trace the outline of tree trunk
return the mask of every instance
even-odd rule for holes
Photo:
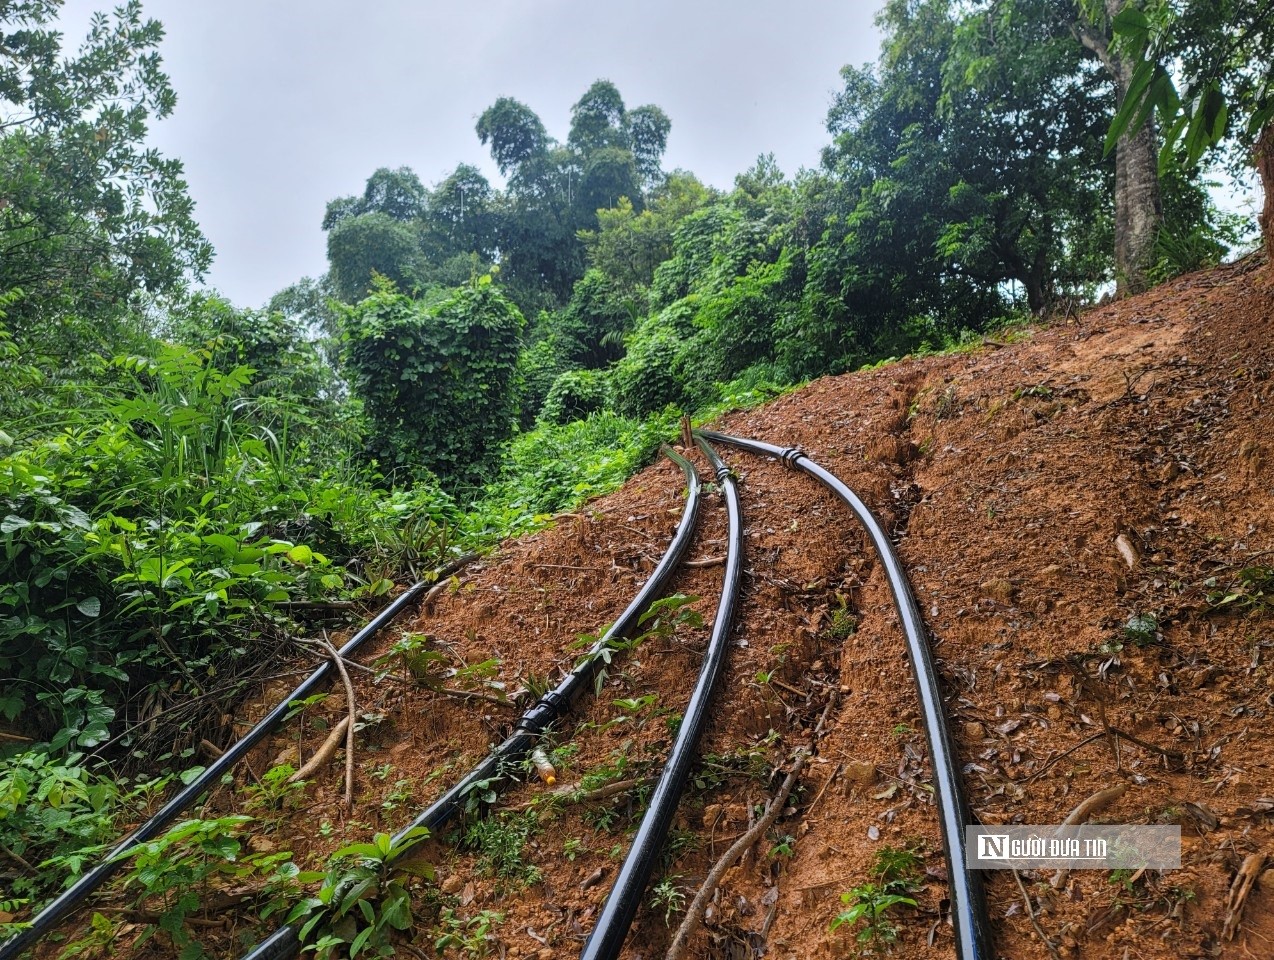
[[[1254,157],[1264,195],[1263,210],[1259,218],[1268,262],[1274,271],[1274,121],[1264,127],[1259,137]]]
[[[1148,119],[1134,135],[1122,135],[1116,146],[1115,207],[1115,263],[1117,296],[1140,292],[1148,287],[1147,271],[1154,264],[1154,246],[1163,218],[1157,160],[1156,138],[1153,121]],[[1131,77],[1131,69],[1125,61],[1118,61],[1119,73],[1116,77],[1120,104],[1126,94]]]
[[[1162,205],[1158,175],[1156,136],[1152,120],[1148,120],[1135,135],[1122,135],[1116,144],[1115,213],[1115,267],[1117,296],[1139,292],[1148,286],[1147,269],[1153,265],[1155,240],[1162,224]],[[1116,84],[1116,110],[1123,102],[1131,83],[1133,66],[1109,50],[1110,37],[1085,23],[1078,23],[1076,32],[1082,44],[1096,55]],[[1108,21],[1113,20],[1125,5],[1126,0],[1104,0]]]

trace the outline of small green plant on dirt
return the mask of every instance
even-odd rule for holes
[[[558,772],[558,778],[560,781],[562,772],[569,769],[574,758],[578,755],[580,748],[578,743],[571,741],[554,747],[547,753],[550,762]]]
[[[698,628],[703,626],[703,619],[701,614],[689,606],[699,600],[697,596],[676,593],[656,601],[639,617],[638,626],[646,628],[641,640],[656,638],[670,641],[680,627]]]
[[[913,727],[909,723],[901,722],[894,725],[891,729],[891,735],[897,740],[903,739],[911,735],[915,732]]]
[[[699,838],[695,832],[681,828],[673,827],[669,831],[665,840],[662,852],[662,858],[666,867],[670,866],[678,860],[685,853],[696,850],[699,845]]]
[[[688,606],[697,601],[699,597],[677,593],[656,601],[639,617],[638,628],[644,631],[631,639],[612,637],[606,645],[593,654],[602,664],[595,677],[595,693],[599,695],[608,676],[608,669],[616,653],[635,649],[654,637],[670,643],[677,629],[684,627],[698,628],[703,625],[702,614]],[[573,646],[592,647],[598,638],[587,634],[579,635]]]
[[[485,910],[470,918],[461,917],[451,908],[443,908],[438,923],[439,934],[434,941],[435,950],[440,955],[449,950],[459,950],[472,959],[490,956],[497,943],[493,928],[505,918],[502,913]]]
[[[916,900],[902,894],[888,892],[885,886],[874,883],[867,883],[842,894],[841,901],[846,907],[831,922],[829,930],[834,931],[844,924],[861,925],[855,936],[860,954],[881,952],[897,939],[898,929],[890,913],[895,909],[904,906],[916,907]]]
[[[769,852],[769,856],[774,859],[785,857],[789,857],[793,856],[796,837],[785,833],[778,836],[775,841]]]
[[[391,790],[382,800],[381,807],[385,812],[390,812],[412,800],[413,794],[410,779],[403,778],[397,780]]]
[[[505,813],[479,820],[470,825],[464,836],[464,844],[477,852],[480,866],[489,874],[522,886],[530,886],[540,881],[541,873],[539,868],[527,862],[524,853],[526,845],[537,831],[539,824],[537,812],[532,809],[517,813]]]
[[[664,912],[666,926],[670,926],[672,915],[684,911],[686,903],[686,891],[676,883],[681,879],[681,875],[673,875],[662,879],[652,889],[650,905],[652,909]]]
[[[844,924],[861,925],[855,936],[860,955],[883,952],[897,939],[898,928],[893,916],[897,908],[917,906],[911,894],[919,889],[923,860],[920,846],[914,844],[901,848],[886,845],[877,852],[870,871],[876,880],[856,887],[841,895],[841,901],[847,907],[835,917],[829,928],[832,932]]]
[[[569,862],[574,862],[580,854],[588,852],[581,838],[568,838],[564,841],[563,848],[563,854]]]
[[[291,778],[297,770],[289,764],[282,764],[271,768],[262,775],[258,783],[246,784],[241,788],[244,796],[244,809],[260,815],[266,812],[275,812],[280,813],[297,807],[306,787],[306,781],[291,782]]]
[[[787,651],[790,645],[789,643],[778,643],[771,648],[771,654],[776,657],[776,662],[767,670],[758,671],[754,677],[754,682],[760,685],[769,684],[774,677],[785,664],[787,657]]]
[[[514,694],[514,700],[520,705],[529,706],[543,698],[554,686],[548,673],[541,674],[529,671],[521,681],[521,686]]]
[[[381,765],[374,767],[368,771],[368,776],[384,782],[394,770],[394,765],[388,762]]]
[[[1159,625],[1157,620],[1152,614],[1133,614],[1126,622],[1122,629],[1123,637],[1137,646],[1146,646],[1154,643],[1158,636],[1158,629]]]
[[[409,930],[414,922],[409,884],[414,879],[433,880],[434,872],[430,865],[415,861],[411,855],[414,848],[430,834],[425,828],[415,828],[398,840],[385,833],[377,833],[372,842],[353,843],[334,852],[317,896],[304,899],[293,907],[287,917],[288,924],[302,922],[300,937],[307,950],[315,950],[316,960],[334,960],[339,956],[352,960],[362,955],[394,957],[393,932]]]
[[[706,753],[691,773],[691,784],[696,790],[703,791],[715,790],[734,777],[761,780],[768,776],[770,769],[767,748],[775,742],[777,735],[773,730],[767,736],[754,743],[726,753]]]
[[[242,856],[244,830],[254,819],[243,814],[208,820],[198,819],[185,820],[154,840],[136,845],[118,857],[131,863],[122,883],[125,890],[137,891],[136,908],[159,918],[150,924],[136,943],[138,947],[162,930],[171,941],[175,955],[187,960],[205,956],[206,950],[188,929],[187,919],[198,912],[216,888],[225,885],[260,886],[267,901],[263,916],[280,908],[288,895],[295,892],[301,875],[288,852]]]
[[[859,623],[859,618],[848,608],[848,599],[842,598],[839,604],[831,613],[830,623],[827,632],[828,636],[833,640],[842,641],[853,635],[857,630]]]
[[[1240,570],[1231,582],[1222,587],[1219,578],[1213,577],[1206,580],[1203,585],[1208,588],[1207,599],[1213,609],[1231,608],[1255,612],[1274,610],[1274,566],[1252,566]]]
[[[419,633],[405,632],[397,639],[384,654],[373,662],[381,671],[380,676],[388,675],[395,663],[402,665],[407,677],[422,682],[428,682],[441,665],[448,662],[446,655],[430,646],[431,642],[429,635]]]
[[[914,891],[918,886],[923,864],[922,847],[916,842],[901,848],[886,845],[877,851],[870,871],[884,885],[894,891],[901,890]]]

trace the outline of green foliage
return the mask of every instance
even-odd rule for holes
[[[659,445],[676,436],[676,418],[672,413],[640,422],[607,413],[601,413],[562,426],[545,424],[515,438],[508,446],[499,480],[487,486],[483,498],[465,520],[464,534],[482,540],[527,530],[554,512],[572,507],[583,500],[611,491],[652,458]]]
[[[1213,609],[1228,608],[1256,612],[1274,609],[1274,566],[1253,565],[1239,570],[1229,582],[1223,586],[1219,577],[1208,578],[1204,584],[1207,589],[1207,600]]]
[[[108,15],[94,15],[87,36],[75,54],[63,54],[61,33],[51,28],[59,5],[49,0],[29,0],[0,6],[5,53],[0,69],[0,266],[0,294],[19,287],[34,294],[13,307],[9,322],[25,349],[69,363],[94,347],[102,349],[129,320],[126,306],[147,296],[178,293],[188,275],[200,276],[211,260],[211,249],[194,222],[180,163],[145,146],[149,120],[167,118],[177,102],[156,52],[164,31],[157,21],[143,19],[139,2],[132,0]]]
[[[434,942],[435,949],[439,955],[450,949],[462,951],[469,958],[482,958],[490,955],[495,949],[496,939],[494,932],[495,926],[503,921],[505,915],[494,911],[484,910],[469,918],[460,917],[452,907],[442,909],[438,924],[439,933]]]
[[[51,893],[64,876],[70,884],[116,834],[115,817],[124,804],[136,802],[162,789],[164,781],[149,782],[129,792],[121,791],[113,779],[96,774],[85,765],[81,753],[58,759],[44,751],[33,751],[0,760],[0,847],[31,864],[56,865],[57,869],[20,874],[12,879],[8,889],[15,895],[43,896]]]
[[[256,643],[280,635],[285,624],[282,603],[334,594],[347,587],[347,575],[334,562],[378,555],[399,562],[425,551],[431,561],[445,550],[446,501],[424,486],[410,496],[369,496],[366,487],[320,471],[307,460],[305,441],[294,445],[286,403],[250,396],[254,372],[244,365],[223,373],[210,364],[214,349],[160,346],[153,357],[126,357],[107,367],[110,386],[82,395],[66,426],[0,455],[0,696],[7,717],[48,738],[54,749],[94,747],[106,741],[119,703],[152,685],[160,703],[207,693],[230,664]],[[135,736],[124,730],[123,743],[135,744]]]
[[[352,391],[362,400],[372,428],[367,451],[384,469],[418,473],[432,471],[451,483],[479,478],[497,448],[512,430],[516,415],[514,380],[523,318],[517,309],[484,277],[430,308],[384,287],[347,312],[350,339],[347,359]]]
[[[542,873],[539,868],[527,862],[524,853],[527,844],[539,827],[538,812],[532,809],[518,813],[503,813],[477,820],[468,827],[464,839],[465,845],[477,852],[480,865],[488,874],[521,886],[528,886],[539,882]]]
[[[372,291],[374,278],[380,276],[404,289],[410,289],[420,275],[422,264],[416,233],[412,226],[381,212],[372,212],[339,220],[328,233],[327,248],[331,280],[338,296],[346,302],[356,302]]]
[[[610,389],[609,378],[605,372],[596,370],[574,370],[560,374],[554,381],[546,397],[538,419],[546,423],[559,425],[583,419],[610,407]]]
[[[841,895],[841,901],[847,906],[831,922],[829,930],[834,931],[844,924],[862,925],[855,937],[860,954],[882,952],[897,939],[898,929],[892,913],[896,908],[906,906],[913,907],[917,905],[914,899],[901,894],[888,892],[886,888],[874,883],[868,883],[854,888]]]
[[[893,915],[898,907],[917,907],[916,901],[909,895],[919,889],[920,873],[923,863],[920,846],[914,845],[898,848],[886,845],[877,851],[870,871],[877,881],[857,886],[840,897],[847,908],[834,918],[829,928],[832,932],[844,924],[861,925],[855,936],[859,955],[883,953],[896,939],[899,932]]]
[[[424,828],[414,828],[398,839],[378,832],[372,842],[355,843],[334,851],[318,894],[295,904],[285,920],[291,925],[303,921],[298,932],[303,943],[315,951],[317,960],[334,960],[338,957],[356,958],[364,954],[381,957],[394,956],[393,933],[410,930],[414,923],[410,885],[413,879],[433,880],[434,872],[431,866],[414,859],[414,848],[430,835]]]
[[[670,926],[672,915],[684,911],[686,903],[686,892],[684,888],[678,885],[677,881],[681,879],[680,875],[663,878],[652,887],[650,906],[654,910],[664,912],[666,926]]]
[[[550,137],[542,121],[527,105],[504,96],[481,114],[475,130],[508,181],[498,233],[501,269],[514,299],[524,309],[558,306],[569,298],[572,287],[584,272],[583,244],[578,232],[596,229],[598,208],[613,208],[625,197],[637,209],[643,204],[643,187],[656,183],[670,125],[662,110],[650,105],[627,111],[617,87],[605,80],[595,82],[572,108],[572,124],[567,142],[561,145]]]
[[[289,896],[296,893],[301,875],[288,852],[242,855],[243,836],[253,818],[237,815],[208,820],[196,819],[180,822],[156,840],[138,844],[119,857],[131,863],[123,878],[123,889],[136,891],[135,906],[158,914],[160,919],[148,926],[134,945],[140,946],[161,930],[166,933],[179,960],[195,960],[209,955],[188,927],[187,918],[199,912],[217,887],[227,884],[260,886],[267,902],[263,910],[263,917],[279,909]]]
[[[1186,167],[1194,167],[1207,151],[1232,136],[1249,151],[1256,147],[1261,134],[1274,119],[1274,23],[1267,6],[1257,0],[1237,0],[1226,5],[1222,14],[1216,4],[1189,0],[1154,0],[1144,5],[1125,3],[1111,22],[1118,50],[1132,59],[1133,71],[1128,93],[1110,125],[1105,144],[1109,151],[1124,132],[1138,129],[1153,115],[1157,115],[1163,138],[1159,167],[1168,169],[1178,149]],[[1184,83],[1184,96],[1177,84]]]
[[[618,412],[628,417],[643,417],[671,406],[679,407],[686,402],[688,390],[682,359],[692,329],[694,301],[688,298],[640,321],[627,343],[625,356],[612,368],[612,380]]]

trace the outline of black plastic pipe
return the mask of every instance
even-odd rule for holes
[[[508,782],[510,771],[530,753],[549,726],[572,708],[593,683],[605,659],[605,653],[617,639],[627,639],[652,601],[664,587],[689,546],[697,519],[700,499],[700,483],[693,466],[669,447],[664,447],[662,452],[683,470],[687,480],[688,494],[681,520],[666,553],[639,592],[620,616],[554,690],[548,692],[517,721],[512,734],[475,767],[393,837],[395,844],[403,841],[411,831],[424,827],[434,834],[464,808],[467,794],[486,781],[486,789],[499,789]],[[300,953],[301,945],[298,932],[291,924],[276,931],[243,956],[243,960],[290,960]]]
[[[736,608],[742,561],[742,523],[736,480],[709,445],[700,437],[697,441],[714,470],[726,498],[728,521],[727,557],[721,597],[701,670],[667,761],[628,854],[580,956],[582,960],[613,960],[619,955],[633,919],[639,907],[683,791],[694,757],[697,741],[705,723],[714,689],[724,666]]]
[[[100,864],[84,875],[32,918],[27,929],[0,945],[0,960],[14,960],[46,934],[73,909],[121,868],[123,855],[138,845],[154,839],[182,812],[266,737],[280,727],[289,714],[292,702],[304,699],[320,686],[335,666],[329,658],[241,738],[171,799],[156,813],[121,841]],[[459,569],[478,556],[471,553],[450,561],[405,591],[343,645],[338,653],[347,658],[368,639],[376,634],[400,614],[428,587]]]
[[[965,826],[974,823],[961,783],[953,740],[944,719],[943,703],[937,670],[925,638],[926,633],[913,592],[891,541],[869,509],[844,483],[799,450],[704,430],[696,432],[699,436],[779,459],[788,469],[799,469],[819,480],[849,507],[866,529],[884,567],[906,638],[908,655],[919,694],[934,774],[936,797],[940,813],[943,844],[948,867],[950,899],[958,960],[989,960],[993,957],[991,933],[981,872],[966,869]]]

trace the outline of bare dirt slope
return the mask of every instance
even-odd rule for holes
[[[1183,825],[1185,857],[1181,871],[1124,878],[1087,870],[1053,892],[1046,876],[1022,876],[1041,929],[1064,958],[1274,957],[1274,873],[1256,885],[1233,941],[1222,938],[1228,888],[1245,856],[1274,852],[1274,668],[1274,439],[1274,292],[1253,266],[1241,264],[1183,278],[1148,294],[966,353],[905,361],[874,371],[821,380],[762,408],[725,417],[717,429],[802,448],[859,492],[895,536],[933,637],[971,805],[984,823],[1058,823],[1085,797],[1116,782],[1129,788],[1102,820]],[[690,955],[716,958],[852,956],[859,926],[829,930],[845,892],[868,882],[881,849],[915,849],[921,857],[916,907],[893,908],[897,957],[952,957],[943,860],[914,688],[886,584],[851,517],[812,481],[767,460],[722,448],[740,479],[746,533],[745,600],[694,783],[681,805],[669,850],[626,945],[627,958],[663,957],[681,913],[716,857],[747,829],[834,692],[827,731],[776,829],[727,875]],[[602,690],[556,738],[560,780],[592,789],[634,780],[635,786],[593,802],[545,802],[547,788],[532,777],[502,800],[501,831],[485,847],[443,839],[427,851],[439,869],[439,889],[420,900],[408,951],[431,956],[441,935],[489,910],[501,914],[483,948],[508,958],[577,954],[641,811],[643,779],[656,773],[696,674],[707,628],[682,625],[616,661]],[[626,604],[665,547],[684,500],[680,471],[660,461],[621,489],[469,569],[411,625],[455,669],[499,661],[468,673],[473,690],[536,688],[575,660],[574,637],[603,628]],[[384,719],[360,733],[356,811],[343,810],[338,762],[315,778],[301,805],[260,842],[317,863],[340,844],[399,827],[501,736],[516,712],[485,700],[457,701],[414,684],[358,677],[362,708]],[[676,586],[710,625],[721,584],[725,511],[712,495],[690,556],[706,563],[680,573]],[[1011,958],[1049,957],[1011,874],[994,873],[988,887],[999,955]],[[339,694],[308,712],[301,751],[307,758],[344,708]],[[254,758],[255,769],[297,758],[294,730]],[[218,915],[228,937],[252,937],[248,920]],[[386,652],[397,630],[366,657]]]

